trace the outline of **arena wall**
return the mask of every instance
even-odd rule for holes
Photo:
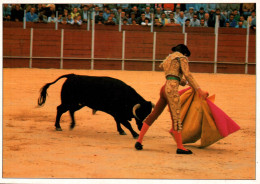
[[[213,73],[216,66],[216,73],[245,73],[246,69],[248,74],[255,74],[256,56],[256,36],[254,31],[250,30],[248,40],[248,59],[246,59],[247,33],[247,29],[227,28],[219,28],[216,40],[215,28],[186,28],[184,35],[181,27],[155,27],[152,33],[150,27],[136,26],[122,26],[121,33],[118,26],[99,25],[95,25],[94,36],[94,44],[92,41],[92,27],[88,31],[87,23],[81,26],[69,25],[60,25],[55,31],[55,24],[51,24],[27,23],[25,30],[22,23],[8,22],[4,22],[3,27],[3,68],[11,67],[52,68],[79,69],[140,70],[151,70],[160,71],[159,64],[171,51],[171,46],[185,42],[191,51],[190,62],[190,68],[192,72],[209,73]],[[217,40],[217,47],[214,46]]]

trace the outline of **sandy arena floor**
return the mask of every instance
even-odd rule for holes
[[[63,74],[73,73],[85,75],[108,76],[120,79],[130,85],[147,100],[156,102],[159,96],[159,91],[165,80],[162,72],[133,71],[79,70],[37,69],[3,69],[3,178],[122,178],[185,179],[255,179],[255,168],[256,108],[256,79],[256,75],[214,74],[205,74],[193,73],[202,88],[212,94],[216,94],[215,104],[225,112],[241,127],[239,131],[204,149],[198,149],[199,143],[185,145],[195,153],[191,155],[175,155],[176,145],[168,131],[171,125],[169,113],[166,109],[149,130],[144,138],[144,150],[136,151],[134,147],[135,141],[128,130],[122,127],[128,135],[120,136],[116,129],[116,124],[113,118],[107,114],[98,111],[96,115],[92,115],[92,110],[86,107],[75,113],[76,125],[73,131],[68,130],[71,121],[68,112],[63,115],[61,120],[62,132],[55,131],[54,124],[56,113],[56,108],[60,103],[60,91],[65,78],[61,80],[49,88],[46,104],[42,108],[37,108],[37,102],[40,88],[46,83],[53,81]],[[138,130],[133,119],[132,126],[134,130]]]

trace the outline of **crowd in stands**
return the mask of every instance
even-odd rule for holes
[[[50,23],[70,24],[81,25],[94,18],[96,24],[117,25],[121,22],[122,25],[134,25],[151,26],[152,24],[155,26],[182,26],[184,25],[188,27],[215,27],[216,21],[218,18],[220,27],[225,27],[246,28],[248,24],[252,29],[256,29],[256,3],[210,3],[206,4],[200,3],[193,4],[189,3],[190,4],[35,4],[3,4],[3,21],[23,21],[24,17],[24,12],[26,13],[25,17],[27,22]]]

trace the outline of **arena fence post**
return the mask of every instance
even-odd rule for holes
[[[91,48],[91,70],[95,69],[94,68],[94,49],[95,35],[95,17],[93,13],[92,22],[92,33]]]
[[[32,68],[32,61],[33,47],[33,28],[31,28],[30,39],[30,57],[29,64],[29,68]]]
[[[64,29],[61,29],[61,49],[60,62],[60,69],[63,69],[63,55],[64,41]]]
[[[217,73],[217,59],[218,45],[218,36],[219,22],[219,18],[220,17],[216,16],[215,31],[215,43],[214,58],[214,73]]]
[[[125,66],[124,68],[125,62],[125,31],[123,31],[122,38],[122,68],[120,69],[125,70]]]
[[[185,34],[185,23],[183,23],[182,28],[182,33]]]
[[[24,10],[23,24],[23,29],[26,29],[26,10]]]
[[[120,11],[119,20],[119,32],[121,32],[121,25],[122,27],[121,20],[121,13]]]
[[[56,11],[56,15],[55,26],[55,30],[58,30],[58,11]]]
[[[153,60],[152,67],[152,71],[155,71],[155,64],[156,50],[156,32],[154,32],[153,35]]]
[[[151,20],[152,18],[151,25],[151,32],[153,32],[154,26],[154,14],[151,14]]]
[[[91,30],[90,29],[90,23],[91,19],[90,18],[91,14],[88,10],[88,16],[87,27],[87,31]],[[94,13],[93,12],[93,14],[94,14]]]
[[[249,17],[247,20],[247,27],[246,42],[246,52],[245,55],[246,53],[245,58],[245,74],[248,74],[248,59],[249,45]]]
[[[184,33],[184,45],[187,45],[187,33]]]

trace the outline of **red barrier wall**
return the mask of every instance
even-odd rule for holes
[[[3,67],[29,67],[30,57],[30,50],[31,28],[33,26],[32,67],[39,68],[58,68],[62,67],[67,69],[71,68],[76,69],[90,69],[91,65],[92,31],[87,31],[87,25],[85,24],[81,27],[73,25],[59,25],[59,29],[55,31],[55,24],[37,24],[31,23],[27,24],[27,28],[23,29],[21,23],[8,22],[4,22],[3,37]],[[246,29],[224,28],[220,28],[218,37],[217,60],[217,73],[245,73],[246,41]],[[136,26],[122,26],[122,30],[125,30],[125,53],[124,70],[152,70],[154,32],[153,34],[150,27]],[[123,33],[118,31],[118,26],[95,25],[94,59],[94,69],[105,69],[122,70],[122,60]],[[190,64],[190,70],[193,72],[205,72],[210,73],[214,72],[214,67],[215,37],[214,28],[186,28],[187,38],[187,46],[191,49]],[[180,43],[184,43],[185,36],[182,32],[182,27],[155,27],[153,31],[156,31],[155,68],[156,71],[160,70],[159,65],[161,62],[171,51],[172,46]],[[256,36],[254,32],[250,31],[248,56],[248,73],[255,74],[256,52]],[[62,28],[63,30],[63,54],[61,50]]]

